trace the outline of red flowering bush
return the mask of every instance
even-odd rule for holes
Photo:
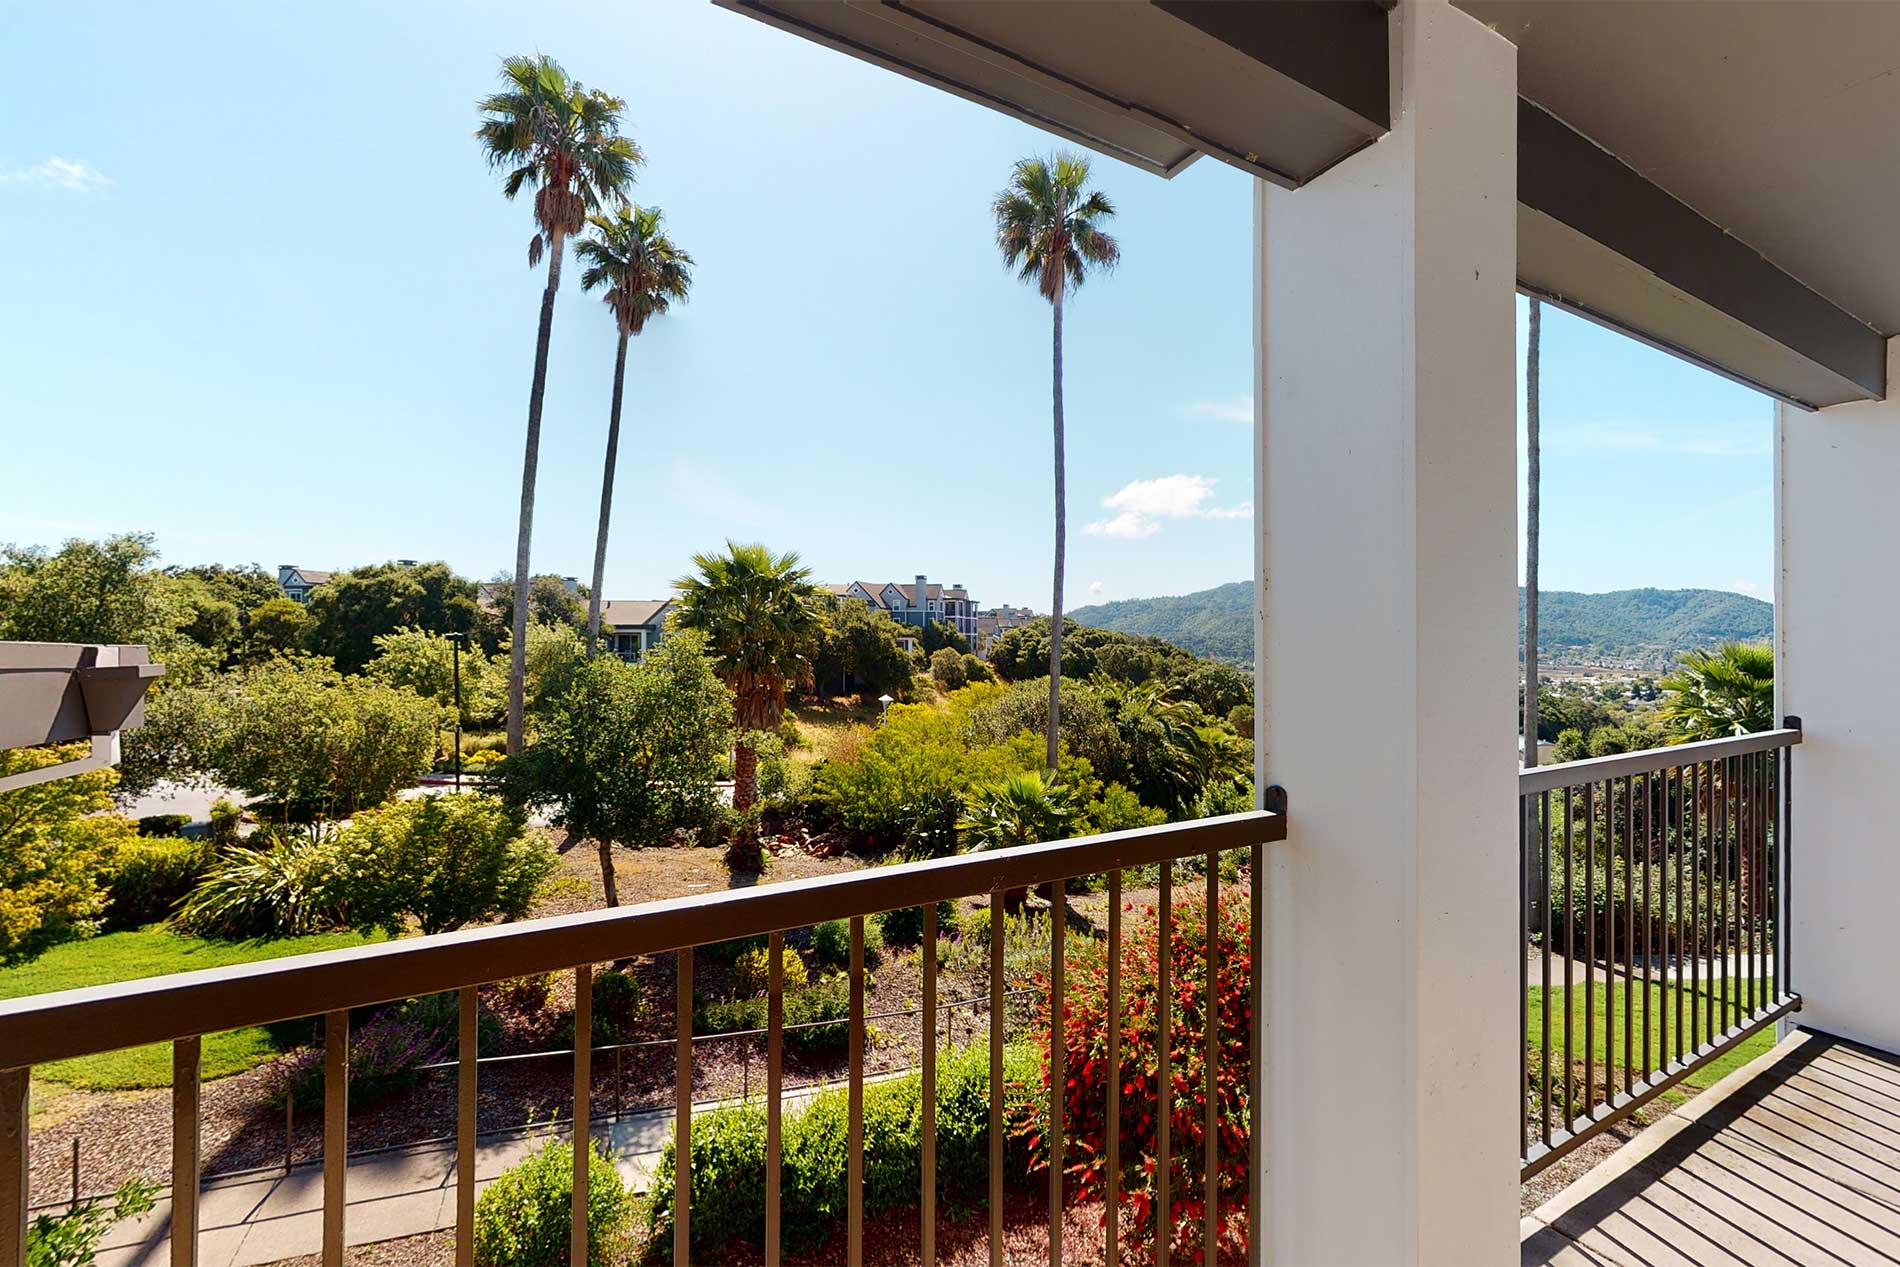
[[[1065,1004],[1061,1031],[1065,1054],[1065,1198],[1103,1200],[1107,1189],[1107,1087],[1111,1076],[1120,1082],[1121,1235],[1127,1255],[1142,1262],[1154,1259],[1159,1090],[1158,1019],[1159,919],[1152,904],[1124,908],[1121,955],[1122,1022],[1118,1070],[1107,1065],[1107,943],[1101,939],[1071,936],[1065,943]],[[1172,924],[1170,1007],[1172,1109],[1168,1223],[1174,1263],[1203,1262],[1206,1085],[1205,1050],[1207,1002],[1205,897],[1177,885]],[[1216,946],[1218,968],[1215,1003],[1219,1040],[1216,1086],[1219,1129],[1219,1184],[1222,1230],[1217,1261],[1245,1261],[1248,1200],[1251,930],[1247,888],[1226,884],[1221,896]],[[1028,1139],[1033,1169],[1046,1173],[1051,1027],[1046,995],[1037,1018],[1043,1092],[1015,1126]]]

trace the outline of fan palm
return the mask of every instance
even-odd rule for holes
[[[724,554],[701,553],[694,556],[695,573],[674,581],[679,596],[677,627],[702,631],[715,671],[733,693],[736,728],[733,805],[740,822],[728,855],[732,869],[758,871],[762,860],[752,810],[757,801],[757,752],[752,735],[776,729],[782,718],[787,686],[806,679],[821,627],[815,608],[810,575],[795,552],[776,554],[762,545],[729,543]]]
[[[1774,722],[1774,659],[1771,645],[1726,642],[1714,650],[1689,650],[1680,657],[1678,668],[1657,683],[1666,692],[1661,711],[1674,743],[1719,738],[1772,729]]]
[[[982,851],[1046,842],[1062,838],[1077,810],[1071,790],[1040,770],[1010,775],[1001,781],[972,789],[958,828],[970,838],[973,850]],[[1003,891],[1005,906],[1019,907],[1028,890],[1020,887]],[[1044,896],[1054,897],[1054,884],[1042,886]]]
[[[577,243],[576,253],[586,266],[582,276],[583,290],[605,289],[602,298],[616,319],[618,338],[591,592],[589,599],[587,645],[590,656],[596,647],[600,629],[601,599],[621,417],[627,349],[630,338],[642,332],[649,318],[665,314],[673,302],[684,302],[690,289],[693,260],[661,230],[662,210],[631,205],[589,216],[590,234]]]
[[[632,140],[618,134],[624,101],[603,92],[586,90],[548,56],[504,58],[501,74],[504,87],[476,103],[484,116],[476,134],[491,168],[505,172],[502,192],[510,199],[533,187],[535,229],[528,247],[528,266],[535,267],[545,252],[548,257],[547,279],[541,304],[529,406],[514,576],[531,577],[530,550],[541,420],[553,313],[566,239],[582,230],[588,212],[610,202],[623,202],[644,155]],[[525,586],[514,602],[506,745],[510,755],[520,752],[523,736],[528,599]]]
[[[1018,160],[1005,189],[992,200],[997,244],[1006,266],[1017,270],[1019,280],[1033,285],[1052,306],[1053,445],[1055,529],[1046,756],[1048,768],[1055,769],[1058,759],[1060,665],[1066,544],[1066,488],[1062,356],[1064,296],[1080,287],[1093,270],[1111,268],[1119,261],[1119,246],[1101,227],[1116,211],[1103,193],[1087,190],[1090,162],[1078,154]]]

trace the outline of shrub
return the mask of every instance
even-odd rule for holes
[[[337,840],[341,871],[338,881],[355,922],[400,935],[411,921],[425,934],[447,931],[499,916],[517,919],[526,914],[537,890],[559,863],[543,832],[527,828],[524,818],[494,798],[473,792],[395,802],[360,814]]]
[[[533,1012],[544,1011],[549,1004],[556,974],[549,972],[497,981],[493,986],[497,1002],[512,1009]]]
[[[765,950],[769,944],[768,935],[758,934],[708,944],[695,949],[695,957],[731,966],[736,964],[741,957],[749,952]]]
[[[115,775],[109,770],[57,779],[0,794],[0,965],[32,957],[55,944],[95,933],[106,897],[102,882],[115,852],[136,838],[132,821],[110,813]],[[85,746],[0,750],[0,776],[20,773],[85,756]]]
[[[221,797],[210,806],[209,817],[209,839],[214,846],[224,847],[239,843],[243,809],[228,798]]]
[[[843,968],[848,966],[850,953],[850,936],[848,920],[832,919],[814,926],[812,937],[812,951],[819,964],[833,968]]]
[[[989,682],[995,680],[995,676],[986,662],[975,655],[966,653],[960,660],[966,682],[973,683]]]
[[[214,861],[214,854],[205,844],[180,837],[140,837],[126,842],[115,854],[104,916],[109,927],[135,928],[166,919],[200,882]]]
[[[455,995],[451,993],[389,1007],[376,1014],[366,1025],[350,1027],[348,1058],[349,1104],[366,1104],[414,1085],[426,1076],[420,1066],[444,1061],[455,1051],[459,1016]],[[289,1053],[270,1064],[266,1078],[272,1101],[281,1104],[287,1097],[299,1109],[316,1108],[323,1100],[323,1049],[307,1046]]]
[[[743,994],[758,994],[769,990],[770,957],[769,948],[760,948],[743,952],[733,964],[735,987]],[[787,947],[782,950],[780,962],[783,993],[790,994],[804,989],[808,984],[808,973],[803,960],[796,950]]]
[[[946,645],[933,652],[930,658],[931,675],[935,685],[947,692],[962,688],[967,682],[967,671],[964,666],[964,655]]]
[[[303,935],[345,925],[340,880],[341,868],[334,830],[274,828],[260,844],[233,847],[206,875],[178,910],[177,923],[188,931],[206,936],[233,939]]]
[[[191,824],[192,818],[189,814],[176,813],[141,816],[137,821],[138,835],[146,837],[175,837],[181,835],[184,829]]]
[[[475,1205],[474,1260],[485,1267],[532,1267],[569,1262],[574,1159],[573,1143],[553,1139],[536,1152],[498,1176],[483,1192]],[[589,1141],[588,1169],[589,1267],[619,1261],[634,1203],[615,1166],[597,1142]],[[695,1209],[695,1224],[703,1216]]]
[[[890,947],[919,945],[923,934],[923,907],[917,906],[888,911],[879,916],[880,935],[885,945]],[[958,911],[954,903],[948,900],[937,903],[937,921],[939,936],[953,934],[957,927]]]
[[[783,999],[784,1040],[787,1050],[802,1056],[816,1056],[842,1051],[849,1043],[850,988],[848,975],[837,974],[796,993],[787,993]],[[768,999],[754,997],[705,1005],[696,1016],[697,1026],[709,1033],[726,1033],[765,1029],[768,1018]]]
[[[94,1262],[98,1244],[115,1224],[153,1210],[158,1187],[149,1181],[131,1180],[121,1185],[107,1206],[105,1198],[90,1198],[58,1212],[37,1215],[27,1227],[26,1267],[87,1267]]]
[[[736,1239],[756,1244],[763,1240],[765,1112],[758,1104],[744,1104],[693,1115],[691,1139],[693,1257],[701,1262]],[[787,1244],[797,1248],[821,1242],[837,1228],[847,1213],[848,1093],[839,1089],[819,1093],[804,1110],[787,1115],[782,1127],[781,1218]],[[939,1064],[937,1094],[937,1182],[940,1202],[981,1200],[988,1183],[989,1060],[987,1047],[979,1045],[950,1051]],[[863,1108],[864,1214],[871,1217],[915,1203],[921,1180],[921,1076],[913,1074],[865,1087]],[[669,1143],[654,1172],[648,1216],[651,1252],[662,1261],[671,1257],[675,1153]],[[1006,1105],[1010,1121],[1027,1115],[1035,1078],[1035,1053],[1014,1045],[1005,1051]],[[1006,1141],[1005,1175],[1018,1187],[1027,1179],[1029,1150],[1019,1137]]]
[[[592,1043],[597,1046],[622,1042],[640,1019],[644,1009],[644,999],[638,982],[629,972],[611,970],[594,974],[590,993],[592,998],[591,1027]],[[556,1041],[569,1047],[574,1043],[575,1015],[570,1009],[554,1032]]]
[[[1158,1080],[1156,978],[1161,949],[1154,908],[1139,911],[1130,903],[1121,951],[1124,1006],[1119,1070],[1106,1067],[1106,946],[1090,938],[1068,941],[1066,1007],[1058,1031],[1065,1050],[1067,1149],[1061,1164],[1074,1181],[1066,1190],[1071,1200],[1100,1199],[1105,1191],[1106,1080],[1114,1076],[1123,1084],[1121,1135],[1124,1170],[1120,1180],[1127,1211],[1122,1226],[1152,1253],[1155,1177],[1145,1162],[1155,1154],[1153,1099]],[[1171,1192],[1172,1254],[1178,1262],[1198,1261],[1202,1251],[1205,1064],[1202,1041],[1208,1019],[1205,904],[1177,896],[1169,954],[1173,977],[1169,1032],[1174,1033]],[[1220,1186],[1223,1209],[1236,1212],[1246,1209],[1249,1132],[1247,1089],[1250,1073],[1250,930],[1247,891],[1235,889],[1223,893],[1216,947],[1218,969],[1213,1009],[1220,1035],[1217,1097],[1220,1121]],[[1046,999],[1038,1004],[1039,1097],[1029,1099],[1014,1124],[1029,1149],[1031,1170],[1047,1172],[1046,1107],[1052,1027]],[[1244,1221],[1227,1224],[1221,1254],[1245,1254]]]

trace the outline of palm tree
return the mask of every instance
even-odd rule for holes
[[[1053,770],[1016,773],[1000,781],[971,790],[958,829],[970,837],[973,850],[982,851],[1048,842],[1063,837],[1077,809],[1071,790],[1057,781]],[[1003,891],[1005,906],[1019,907],[1027,893],[1025,886]],[[1054,883],[1041,886],[1042,896],[1054,898]]]
[[[534,187],[534,231],[528,247],[529,267],[537,266],[544,251],[548,256],[547,280],[541,304],[529,405],[514,576],[531,577],[530,552],[541,420],[553,312],[566,239],[582,230],[588,212],[608,202],[622,202],[644,156],[636,144],[618,132],[624,101],[607,93],[586,90],[546,55],[504,58],[501,76],[505,87],[476,103],[484,117],[476,133],[491,168],[504,171],[503,192],[511,200],[525,188]],[[518,755],[523,743],[528,586],[521,586],[515,594],[507,724],[507,752]]]
[[[1102,192],[1084,190],[1091,170],[1087,158],[1065,152],[1049,159],[1031,158],[1017,161],[1007,186],[992,200],[997,243],[1005,265],[1018,271],[1019,280],[1032,284],[1053,307],[1052,375],[1055,530],[1046,757],[1049,770],[1058,764],[1059,696],[1066,541],[1066,487],[1062,368],[1062,331],[1065,294],[1080,287],[1094,268],[1110,269],[1119,261],[1119,245],[1100,228],[1116,211]]]
[[[1528,338],[1526,360],[1527,479],[1523,667],[1523,766],[1538,766],[1538,647],[1541,492],[1540,392],[1541,304],[1534,296],[1529,301]]]
[[[1671,743],[1728,737],[1771,729],[1774,723],[1774,659],[1771,645],[1726,642],[1714,650],[1689,650],[1680,657],[1678,668],[1657,683],[1667,694],[1660,709],[1666,724],[1672,728]]]
[[[787,686],[808,678],[811,655],[821,631],[808,572],[795,552],[775,554],[763,545],[728,543],[725,554],[700,553],[692,559],[697,572],[673,582],[680,596],[676,620],[679,628],[701,630],[706,636],[706,650],[719,676],[733,692],[736,728],[733,805],[740,822],[727,856],[732,870],[757,872],[763,866],[756,825],[751,812],[757,801],[757,752],[753,736],[759,731],[775,731],[782,717]]]
[[[588,618],[587,650],[592,655],[599,636],[601,599],[621,417],[628,339],[641,333],[649,318],[665,314],[673,302],[685,302],[691,282],[692,257],[677,247],[661,229],[662,210],[631,205],[588,217],[592,233],[577,243],[576,253],[587,266],[582,277],[584,291],[606,288],[602,298],[617,320],[618,340]]]

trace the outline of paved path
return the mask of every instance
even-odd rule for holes
[[[207,1182],[200,1196],[200,1267],[247,1267],[321,1251],[322,1172],[318,1165],[301,1165],[291,1172]],[[456,1160],[453,1148],[439,1145],[354,1159],[347,1168],[346,1240],[351,1246],[454,1227],[456,1211]],[[632,1190],[645,1191],[662,1151],[673,1135],[674,1113],[670,1108],[625,1114],[619,1121],[594,1122],[592,1136],[606,1147]],[[147,1215],[118,1224],[106,1235],[97,1258],[98,1267],[158,1267],[169,1262],[170,1203],[166,1198]],[[477,1191],[546,1142],[546,1133],[477,1146]],[[786,1113],[795,1111],[836,1083],[790,1091],[783,1097]],[[728,1100],[697,1103],[695,1113],[737,1102]],[[867,1076],[867,1085],[908,1072]]]

